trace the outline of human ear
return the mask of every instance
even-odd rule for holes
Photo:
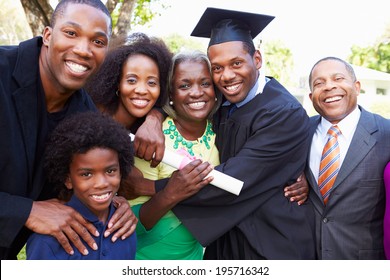
[[[355,84],[356,94],[359,95],[360,94],[361,86],[360,81],[355,81],[354,86]]]
[[[50,41],[52,32],[52,28],[50,26],[46,26],[44,29],[42,37],[43,37],[43,44],[46,46],[48,46]]]
[[[259,50],[256,50],[253,57],[255,62],[256,68],[259,70],[262,66],[262,56]]]
[[[64,183],[67,189],[72,190],[73,188],[72,182],[70,176],[68,175]]]

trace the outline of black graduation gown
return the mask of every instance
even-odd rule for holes
[[[217,134],[216,140],[222,163],[216,169],[245,182],[240,195],[236,196],[211,185],[204,188],[199,193],[176,206],[173,210],[177,216],[203,246],[207,246],[205,259],[315,259],[315,250],[313,228],[314,223],[312,207],[307,203],[301,207],[284,197],[284,187],[296,179],[304,169],[310,140],[308,136],[309,128],[308,124],[309,118],[301,105],[286,89],[275,80],[271,78],[261,94],[234,112],[229,119],[226,119],[226,109],[222,108],[218,112],[214,123]]]

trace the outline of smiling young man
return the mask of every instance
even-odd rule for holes
[[[90,76],[94,74],[105,58],[111,33],[111,18],[104,4],[98,0],[62,0],[57,6],[53,14],[50,25],[44,29],[43,35],[23,42],[18,46],[0,46],[0,126],[2,133],[0,143],[0,259],[15,259],[18,253],[25,243],[31,231],[53,235],[69,254],[73,254],[72,243],[81,252],[88,255],[88,250],[79,239],[83,239],[92,249],[96,249],[97,245],[91,235],[97,234],[94,226],[83,219],[80,214],[55,200],[46,200],[54,197],[52,188],[45,183],[42,167],[42,157],[47,136],[62,119],[77,112],[95,110],[94,104],[82,88]],[[115,231],[113,239],[130,236],[135,227],[135,219],[124,199],[117,202],[121,205],[112,218],[105,236]]]
[[[336,57],[327,57],[318,61],[313,67],[309,75],[310,95],[314,107],[319,114],[311,118],[310,126],[312,139],[307,169],[305,173],[311,188],[309,197],[315,208],[316,232],[316,245],[319,259],[384,259],[383,234],[383,222],[385,206],[385,192],[383,178],[383,171],[390,158],[390,121],[378,115],[368,112],[356,103],[361,87],[350,64]],[[336,155],[331,162],[336,162],[323,167],[322,163],[330,152],[323,153],[324,148],[331,134],[330,130],[338,131],[336,141],[332,143],[332,151],[337,151]],[[328,170],[332,170],[331,175],[326,177]]]

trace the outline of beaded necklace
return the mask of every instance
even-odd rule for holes
[[[172,120],[168,120],[169,127],[168,129],[164,129],[164,134],[169,135],[170,139],[174,140],[174,144],[173,147],[176,151],[179,147],[179,145],[188,151],[188,152],[191,156],[195,156],[194,155],[192,148],[194,144],[193,142],[189,141],[188,141],[180,134]],[[210,146],[209,142],[211,139],[210,135],[211,137],[215,134],[212,129],[212,126],[210,122],[208,122],[206,128],[206,129],[202,137],[197,141],[201,144],[204,144],[209,151]]]

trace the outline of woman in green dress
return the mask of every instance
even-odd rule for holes
[[[165,137],[165,148],[189,157],[190,160],[199,159],[206,161],[215,166],[219,164],[219,158],[218,151],[214,143],[215,137],[210,120],[212,115],[219,106],[221,99],[216,96],[211,76],[210,62],[204,53],[197,51],[181,52],[174,56],[171,70],[168,76],[168,87],[169,99],[163,108],[168,115],[163,123],[163,130]],[[178,202],[187,197],[175,192],[170,192],[169,183],[166,188],[151,197],[143,196],[131,201],[132,208],[139,220],[137,227],[138,247],[135,259],[164,260],[170,259],[181,260],[199,260],[203,258],[203,248],[170,209]],[[167,164],[161,163],[155,168],[150,168],[150,163],[137,158],[134,165],[142,171],[144,177],[151,180],[156,180],[169,177],[176,170]],[[188,196],[195,193],[188,191]]]

